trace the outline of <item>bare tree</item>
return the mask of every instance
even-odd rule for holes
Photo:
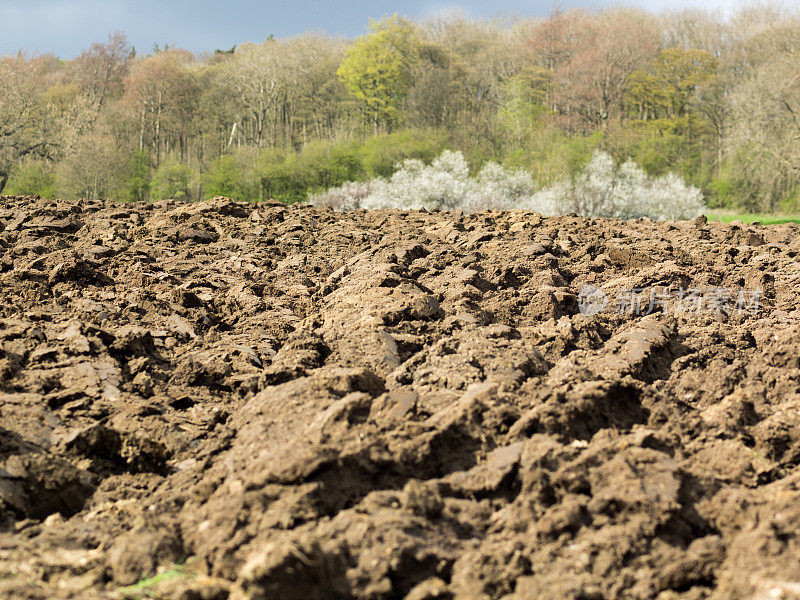
[[[317,34],[306,34],[287,41],[284,49],[285,83],[281,86],[276,113],[278,124],[282,129],[282,134],[276,134],[277,142],[283,144],[299,140],[305,143],[310,137],[321,138],[331,135],[340,120],[347,120],[350,102],[346,90],[336,72],[343,60],[346,44],[344,40],[328,38]]]
[[[90,107],[89,120],[89,127],[94,123],[109,97],[121,94],[123,81],[128,72],[132,56],[132,49],[124,33],[116,32],[110,35],[106,43],[93,43],[90,48],[81,53],[71,64],[71,75],[88,99]]]
[[[530,42],[535,63],[551,72],[554,84],[550,100],[551,109],[560,114],[570,128],[603,128],[610,118],[621,114],[621,104],[628,78],[632,72],[652,58],[658,50],[658,37],[651,17],[639,10],[613,9],[592,16],[579,10],[563,13],[556,9],[549,18],[534,29]]]
[[[753,208],[769,209],[788,196],[797,194],[800,183],[800,20],[795,19],[759,33],[748,44],[747,61],[750,65],[747,76],[731,91],[729,99],[730,117],[726,139],[728,155],[742,172],[740,184],[749,188]]]
[[[163,149],[168,151],[169,138],[166,134],[171,133],[177,136],[180,142],[182,131],[181,125],[189,119],[195,90],[194,78],[187,66],[194,60],[190,52],[178,49],[172,49],[159,52],[136,64],[126,79],[126,98],[138,115],[139,123],[139,148],[143,149],[147,144],[152,146],[156,165],[160,164]]]
[[[223,81],[235,93],[244,116],[250,120],[253,130],[253,141],[259,147],[263,147],[267,141],[265,135],[272,111],[276,108],[278,99],[287,81],[288,70],[282,55],[286,45],[273,39],[261,44],[245,44],[238,48],[233,56],[225,63]]]
[[[48,119],[40,97],[47,88],[48,79],[52,72],[51,57],[40,57],[28,60],[21,56],[0,58],[0,140],[0,192],[5,187],[13,166],[23,158],[30,155],[46,156],[52,143],[51,132],[52,123]]]

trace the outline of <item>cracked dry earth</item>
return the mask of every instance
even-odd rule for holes
[[[457,213],[388,211],[340,213],[299,205],[243,204],[220,198],[201,203],[111,204],[4,197],[0,207],[0,598],[355,599],[800,599],[800,312],[798,308],[800,227],[723,224],[547,218],[524,212]],[[642,316],[610,310],[586,317],[578,312],[578,291],[590,283],[609,293],[634,288],[762,289],[760,312],[679,312],[666,305]]]

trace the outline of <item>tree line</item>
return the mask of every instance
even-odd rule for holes
[[[271,198],[292,202],[343,183],[388,176],[402,159],[431,160],[446,149],[461,150],[476,170],[491,161],[530,172],[539,187],[576,175],[599,149],[621,162],[632,160],[653,177],[674,173],[701,189],[710,205],[759,210],[800,211],[800,15],[775,6],[761,5],[741,9],[729,17],[692,9],[656,15],[635,9],[554,11],[542,19],[488,20],[442,17],[416,22],[394,15],[371,23],[366,34],[353,40],[312,33],[195,55],[181,48],[157,47],[145,55],[136,52],[119,32],[70,60],[21,54],[0,57],[0,193],[127,200],[194,199],[220,194],[247,200]]]

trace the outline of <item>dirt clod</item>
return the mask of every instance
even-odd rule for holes
[[[800,227],[733,225],[698,220],[672,223],[544,217],[517,211],[462,215],[441,212],[359,211],[348,213],[271,203],[248,205],[221,198],[195,204],[68,203],[4,196],[0,222],[0,598],[117,598],[125,586],[138,585],[153,597],[263,599],[607,599],[800,598],[800,386],[800,270],[796,258]],[[602,311],[584,311],[585,299],[608,300]],[[738,293],[758,291],[756,304]],[[708,304],[690,311],[699,294]]]

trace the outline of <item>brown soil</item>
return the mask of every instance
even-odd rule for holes
[[[598,220],[507,212],[472,214],[382,211],[344,214],[302,206],[246,205],[222,199],[196,204],[69,203],[6,197],[0,203],[0,598],[116,598],[144,593],[160,598],[201,599],[603,599],[800,598],[800,314],[798,310],[800,227]],[[677,312],[666,306],[642,317],[608,310],[589,317],[578,313],[578,293],[588,283],[608,292],[660,286],[764,290],[760,312]]]

